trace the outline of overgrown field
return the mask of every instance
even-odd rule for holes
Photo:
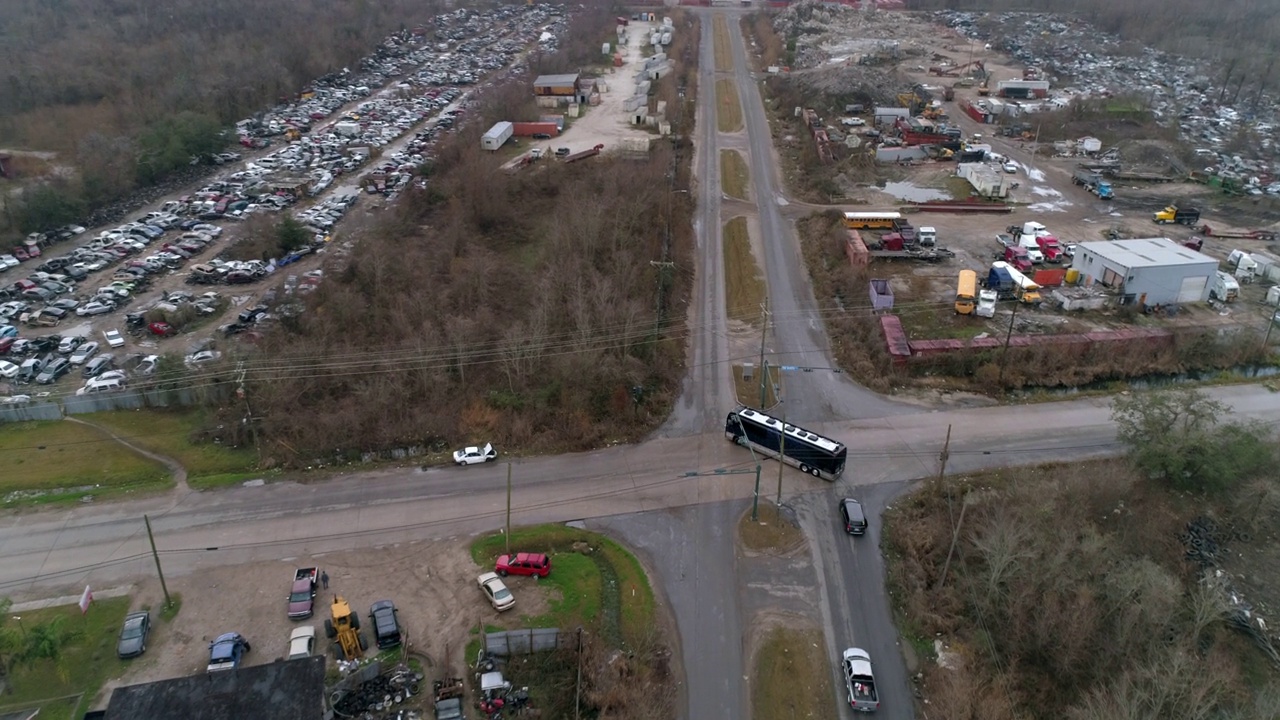
[[[206,418],[205,413],[196,409],[176,409],[155,408],[144,410],[129,410],[90,414],[83,419],[111,430],[118,436],[133,444],[155,453],[173,458],[186,470],[188,483],[195,487],[223,484],[244,479],[251,474],[257,463],[256,454],[248,447],[230,448],[202,431]]]
[[[640,437],[664,418],[683,373],[684,333],[681,309],[691,281],[692,198],[673,189],[688,189],[691,152],[679,143],[659,143],[646,161],[602,156],[574,164],[547,163],[515,173],[503,171],[477,142],[485,124],[477,121],[443,143],[429,168],[427,189],[412,189],[307,300],[308,312],[285,322],[259,346],[263,356],[246,364],[254,412],[265,417],[259,429],[265,463],[310,464],[317,458],[355,459],[361,451],[412,447],[435,451],[473,440],[531,451],[577,450]],[[657,96],[676,106],[676,82],[686,83],[682,122],[691,123],[695,100],[696,18],[679,16],[671,52],[677,68],[657,85]],[[470,115],[495,118],[514,96],[528,97],[526,86],[516,81],[482,93]],[[225,427],[237,430],[236,443],[249,441],[239,408],[228,408],[219,417]]]
[[[1226,559],[1275,554],[1277,539],[1268,531],[1280,518],[1280,487],[1273,471],[1275,451],[1270,430],[1246,427],[1211,430],[1212,419],[1194,409],[1202,399],[1193,394],[1170,401],[1161,396],[1143,397],[1121,425],[1121,437],[1131,449],[1160,447],[1160,456],[1135,454],[1132,460],[1096,461],[1002,471],[932,482],[894,505],[884,517],[890,582],[901,629],[926,653],[936,637],[946,645],[944,656],[924,668],[924,690],[933,720],[1032,718],[1082,720],[1240,718],[1273,718],[1280,712],[1280,672],[1267,656],[1276,654],[1264,625],[1242,611],[1249,606],[1263,613],[1267,624],[1277,598],[1257,589],[1259,573],[1274,585],[1275,566]],[[1204,563],[1199,548],[1208,548],[1214,560]]]

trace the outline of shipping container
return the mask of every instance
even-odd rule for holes
[[[552,122],[513,122],[512,125],[512,134],[516,137],[531,137],[535,135],[544,134],[556,137],[560,134],[560,128],[558,123]]]

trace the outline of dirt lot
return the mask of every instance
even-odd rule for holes
[[[459,537],[314,557],[282,558],[278,562],[226,567],[193,576],[169,579],[169,591],[182,595],[182,610],[171,623],[158,622],[145,656],[131,664],[129,674],[105,687],[100,703],[114,686],[142,683],[202,672],[208,660],[208,642],[221,633],[235,631],[244,635],[254,647],[247,657],[247,665],[267,664],[284,656],[290,631],[297,625],[285,616],[285,600],[295,567],[318,565],[330,575],[330,589],[318,591],[316,615],[307,622],[317,627],[319,651],[327,651],[323,627],[331,594],[341,593],[362,616],[364,632],[368,634],[367,608],[375,601],[389,598],[396,603],[410,649],[427,655],[435,666],[426,670],[428,677],[462,674],[464,648],[471,630],[481,623],[502,628],[522,628],[521,618],[548,612],[551,589],[531,578],[508,576],[506,582],[517,599],[517,609],[500,615],[487,604],[474,579],[485,569],[476,566],[468,553],[469,539]],[[135,608],[159,608],[164,598],[157,580],[140,581],[133,595]]]
[[[562,135],[551,140],[522,143],[522,153],[534,148],[541,148],[549,155],[557,148],[568,147],[571,152],[579,152],[603,143],[606,152],[618,148],[622,138],[653,137],[657,135],[629,123],[629,113],[624,111],[623,103],[635,94],[636,75],[643,71],[645,59],[652,54],[648,45],[652,27],[661,24],[634,20],[630,22],[627,45],[617,48],[624,55],[622,67],[610,67],[600,78],[608,91],[600,93],[601,101],[598,106],[582,106],[583,115],[571,123]]]
[[[1204,223],[1231,229],[1265,228],[1276,219],[1268,200],[1230,199],[1204,186],[1191,183],[1154,184],[1115,182],[1116,201],[1101,201],[1070,181],[1078,159],[1050,157],[1050,144],[995,136],[995,126],[976,123],[959,108],[959,100],[979,100],[976,87],[956,89],[956,102],[943,103],[950,120],[970,137],[976,135],[1019,166],[1009,179],[1018,184],[1009,200],[1016,207],[1012,214],[953,215],[917,213],[910,218],[915,226],[936,226],[940,244],[957,252],[956,260],[935,264],[873,262],[872,276],[892,278],[898,312],[912,337],[970,337],[984,333],[1003,334],[1010,323],[1008,310],[989,320],[953,316],[950,310],[958,270],[971,268],[984,277],[999,248],[994,237],[1009,225],[1034,219],[1046,225],[1063,244],[1105,240],[1112,229],[1124,237],[1166,237],[1181,243],[1194,233],[1190,227],[1154,224],[1151,213],[1173,202],[1200,207]],[[838,27],[806,27],[800,46],[812,45],[820,66],[801,71],[806,86],[843,93],[840,97],[862,100],[861,92],[905,91],[913,82],[937,89],[956,80],[929,75],[926,68],[949,57],[955,66],[982,59],[994,80],[1021,77],[1022,67],[1008,58],[910,13],[884,13],[846,18],[858,28],[859,41],[849,41]],[[850,170],[843,178],[847,196],[837,208],[850,211],[899,209],[906,201],[966,196],[969,185],[954,176],[955,163],[926,161],[902,165],[880,165],[868,172]],[[1145,320],[1168,327],[1206,325],[1264,327],[1269,313],[1262,303],[1265,284],[1242,284],[1240,300],[1227,306],[1182,308],[1177,317]],[[1016,332],[1075,332],[1118,327],[1133,322],[1112,312],[1065,314],[1057,310],[1020,308]],[[1280,254],[1280,245],[1248,240],[1209,239],[1201,252],[1224,262],[1232,249]],[[827,207],[795,201],[785,212],[796,218]],[[894,47],[898,61],[881,60],[866,67],[853,61],[854,56],[884,56]],[[834,116],[825,118],[828,125],[839,123]],[[1036,114],[1022,119],[1035,124]],[[811,142],[800,135],[794,143]]]

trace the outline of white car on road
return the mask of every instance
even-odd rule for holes
[[[496,460],[498,453],[491,443],[487,443],[483,448],[474,446],[470,446],[453,452],[453,459],[456,464],[464,466],[474,464],[479,464]]]
[[[125,341],[119,330],[114,329],[110,329],[103,332],[103,335],[107,345],[112,348],[118,348],[125,345]]]

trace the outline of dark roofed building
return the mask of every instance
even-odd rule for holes
[[[304,659],[277,662],[117,688],[113,691],[104,716],[105,720],[325,720],[325,657],[315,656]]]

